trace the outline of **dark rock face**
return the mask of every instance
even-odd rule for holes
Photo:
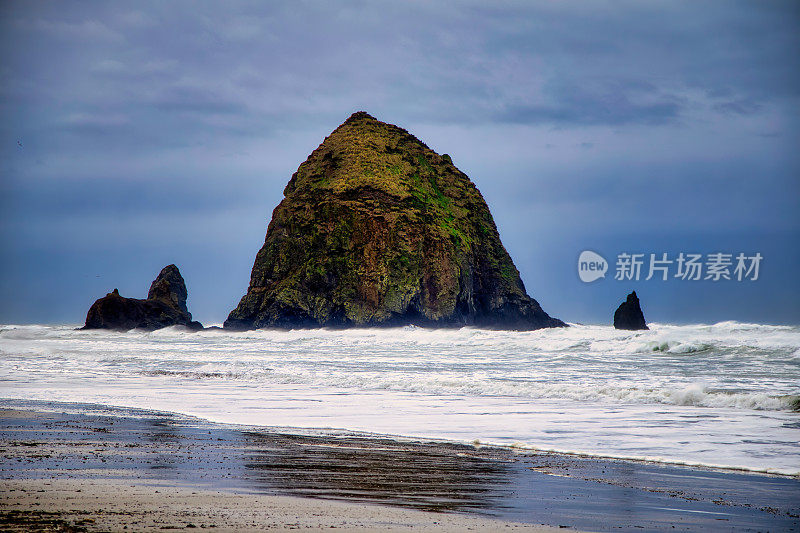
[[[176,265],[169,265],[163,269],[151,285],[147,300],[121,297],[117,289],[95,302],[88,311],[84,329],[104,329],[127,330],[139,328],[152,330],[175,325],[183,325],[193,329],[202,329],[202,324],[193,320],[186,307],[187,290],[183,279]]]
[[[156,279],[152,283],[147,296],[147,300],[160,300],[170,304],[189,316],[190,321],[192,315],[188,312],[186,302],[188,295],[184,280],[181,275],[178,268],[174,265],[169,265],[161,271]]]
[[[635,291],[628,295],[626,301],[621,304],[614,313],[614,328],[624,330],[648,330],[640,305],[640,303]]]
[[[526,291],[517,270],[502,243],[486,203],[472,181],[454,166],[450,156],[437,154],[405,130],[379,121],[364,112],[357,112],[341,125],[302,163],[284,190],[284,198],[273,213],[264,244],[256,256],[247,293],[225,321],[225,328],[295,327],[393,325],[460,326],[464,325],[523,330],[566,325],[548,315]]]

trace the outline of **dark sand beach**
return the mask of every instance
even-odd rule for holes
[[[91,415],[63,413],[56,403],[33,409],[0,409],[1,476],[0,529],[55,531],[157,530],[202,528],[218,530],[307,529],[477,531],[564,528],[599,531],[800,531],[800,479],[789,477],[547,453],[523,453],[509,449],[349,435],[295,434],[287,431],[219,425],[169,414],[130,410]]]

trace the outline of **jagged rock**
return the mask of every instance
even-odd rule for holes
[[[193,320],[186,307],[187,290],[183,279],[176,265],[169,265],[163,269],[151,285],[147,300],[122,297],[116,289],[94,303],[88,311],[84,329],[107,329],[126,330],[137,328],[152,330],[175,325],[182,325],[194,329],[202,329],[202,324]]]
[[[263,246],[256,256],[247,292],[225,322],[225,328],[349,326],[412,324],[434,326],[473,325],[506,329],[532,329],[566,325],[546,314],[535,300],[527,295],[517,270],[502,243],[487,205],[472,181],[455,167],[450,156],[437,154],[405,130],[379,121],[364,112],[357,112],[330,134],[298,169],[285,188],[283,201],[275,208]]]
[[[181,275],[178,268],[173,264],[166,267],[161,271],[156,279],[152,283],[147,296],[147,300],[161,300],[174,306],[187,315],[191,321],[191,315],[188,311],[186,303],[188,295],[184,280]]]
[[[618,307],[614,314],[614,320],[613,324],[616,329],[627,330],[648,330],[640,305],[640,303],[635,291],[628,295],[626,300]]]

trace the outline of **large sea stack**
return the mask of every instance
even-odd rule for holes
[[[615,312],[613,323],[615,329],[628,330],[648,330],[640,305],[639,298],[634,291],[627,296],[626,301],[622,302]]]
[[[202,324],[193,320],[186,306],[187,290],[179,269],[173,264],[162,269],[157,278],[152,282],[147,299],[138,299],[122,297],[116,289],[94,303],[88,311],[84,329],[104,329],[127,330],[137,328],[153,330],[169,326],[180,325],[195,329],[202,329]]]
[[[292,176],[268,226],[265,242],[256,257],[247,292],[225,322],[225,328],[293,327],[398,325],[449,326],[473,325],[492,328],[525,330],[566,325],[543,311],[537,301],[527,295],[516,267],[502,244],[486,202],[470,179],[457,169],[448,155],[439,155],[401,127],[380,122],[365,112],[357,112],[330,134]]]

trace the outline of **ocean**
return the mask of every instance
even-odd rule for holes
[[[606,326],[581,325],[528,332],[493,331],[473,328],[447,329],[404,328],[228,331],[213,329],[194,333],[176,327],[150,332],[77,331],[75,325],[0,325],[0,397],[10,406],[51,405],[54,410],[93,411],[116,407],[163,411],[229,424],[274,428],[305,434],[357,435],[364,434],[514,447],[519,450],[540,450],[796,475],[800,474],[800,327],[725,322],[711,325],[650,324],[651,331],[629,332]]]

